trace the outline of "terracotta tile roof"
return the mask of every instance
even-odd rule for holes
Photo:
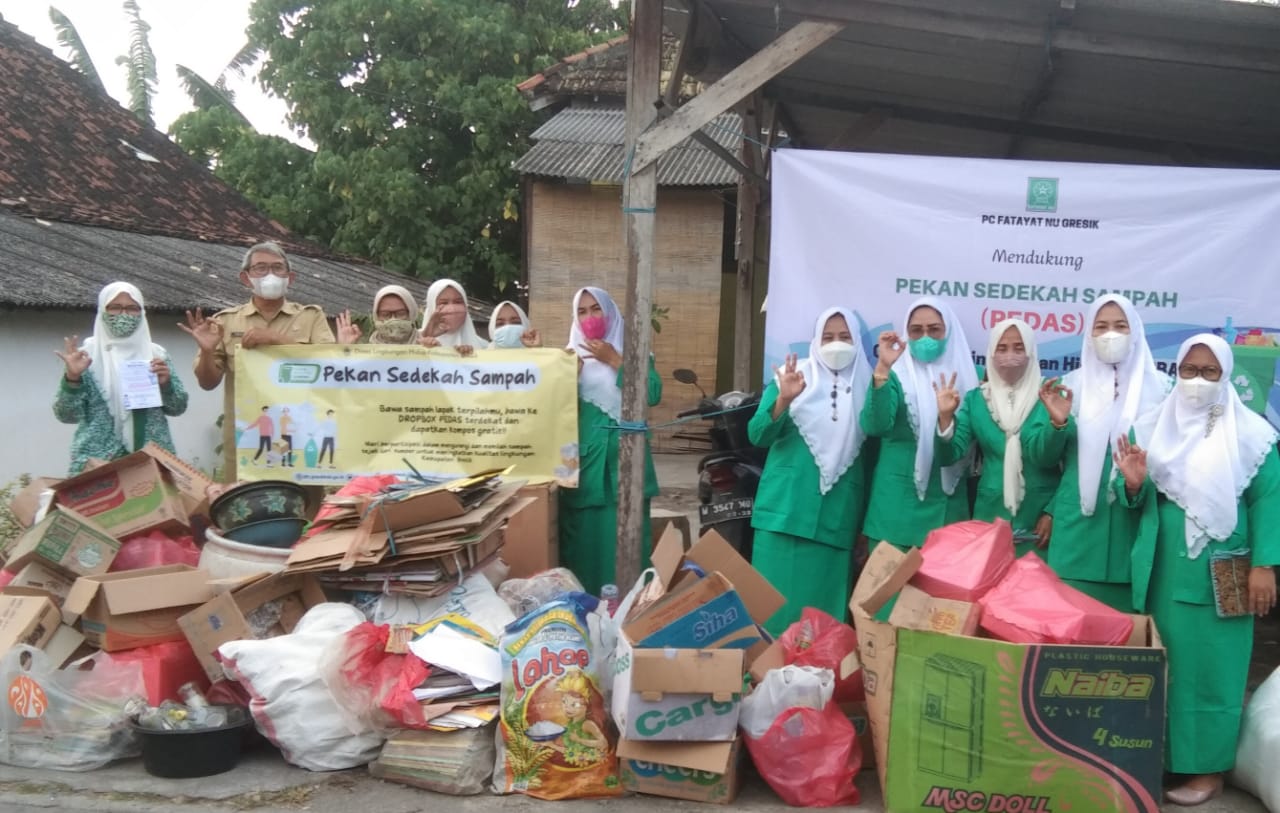
[[[265,239],[275,239],[292,252],[314,255],[332,254],[291,234],[284,226],[270,219],[236,191],[192,160],[160,131],[144,126],[127,109],[93,86],[71,66],[10,23],[0,20],[0,207],[14,213],[64,222],[203,241],[247,246]]]
[[[551,96],[564,98],[573,97],[599,99],[606,96],[625,100],[629,51],[627,35],[623,35],[565,58],[556,64],[520,83],[517,87],[530,101]],[[679,42],[671,33],[663,31],[662,82],[664,87],[677,59]],[[681,90],[681,98],[687,100],[698,92],[698,82],[686,77]]]

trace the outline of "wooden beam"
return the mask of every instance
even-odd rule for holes
[[[733,389],[745,392],[750,390],[750,366],[754,317],[753,298],[754,279],[756,268],[756,232],[761,187],[745,175],[739,182],[737,193],[737,237],[735,245],[736,259],[733,360]],[[743,139],[741,146],[742,162],[755,173],[763,158],[755,142],[760,130],[758,114],[761,100],[757,94],[739,107],[744,133],[753,134],[751,139]]]
[[[878,25],[975,40],[1036,47],[1043,46],[1043,26],[1012,22],[1008,18],[971,16],[963,13],[923,10],[862,0],[786,0],[786,12],[808,19],[822,19],[845,24]],[[1054,32],[1051,47],[1058,50],[1238,70],[1280,73],[1280,51],[1253,47],[1227,47],[1133,35],[1075,29],[1065,29]],[[776,0],[733,0],[737,5],[770,10],[776,8]],[[958,9],[966,8],[965,4],[956,3]]]
[[[763,174],[751,169],[746,165],[735,155],[704,131],[700,130],[692,134],[691,138],[712,152],[741,175],[748,175],[760,183],[767,183],[767,179]],[[659,103],[658,115],[660,120],[668,118],[675,113],[675,109],[666,106],[665,101]]]
[[[668,119],[650,129],[640,138],[632,164],[632,171],[642,170],[654,164],[658,158],[791,65],[841,31],[845,25],[835,23],[803,21],[783,34],[678,110]]]
[[[696,37],[697,15],[688,13],[684,30],[680,39],[678,52],[662,98],[662,103],[668,108],[674,109],[680,105],[680,93],[694,46],[694,38]]]
[[[629,173],[623,180],[623,211],[627,256],[627,301],[623,361],[622,422],[627,425],[644,425],[648,411],[648,377],[651,342],[650,312],[652,303],[657,192],[657,172],[654,164]],[[633,154],[642,133],[656,121],[660,88],[663,0],[636,0],[633,4],[629,45],[625,140],[627,155]],[[620,431],[616,557],[616,583],[626,590],[637,580],[641,569],[641,552],[647,546],[642,538],[649,506],[644,494],[648,437],[646,432]],[[603,538],[594,544],[609,544]]]

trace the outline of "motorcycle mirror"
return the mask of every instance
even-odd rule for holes
[[[673,376],[675,380],[681,383],[693,385],[698,385],[698,378],[695,372],[689,369],[680,368],[673,371]]]

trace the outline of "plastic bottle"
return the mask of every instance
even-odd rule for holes
[[[618,609],[620,600],[619,589],[617,585],[612,583],[601,586],[600,599],[605,602],[608,614],[612,617]]]

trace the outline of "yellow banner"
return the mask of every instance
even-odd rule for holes
[[[556,349],[485,350],[464,358],[451,349],[370,345],[299,345],[238,352],[235,356],[235,393],[238,476],[246,480],[285,479],[308,484],[340,484],[357,475],[418,473],[431,478],[450,478],[488,469],[514,466],[511,477],[550,477],[572,488],[578,479],[576,357]]]

